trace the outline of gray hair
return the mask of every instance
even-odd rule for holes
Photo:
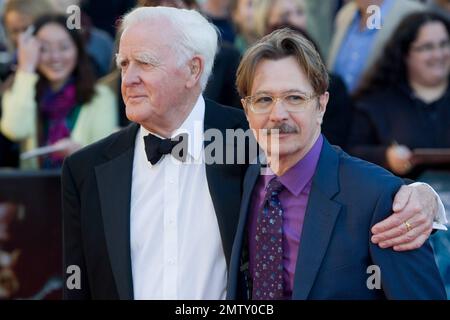
[[[198,11],[166,7],[141,7],[133,10],[124,16],[121,27],[121,32],[132,26],[141,22],[150,21],[163,18],[171,24],[175,33],[179,37],[177,42],[173,44],[174,48],[177,52],[180,61],[185,61],[195,55],[201,55],[204,59],[204,70],[200,79],[200,83],[202,91],[205,89],[208,79],[211,73],[218,44],[218,33],[216,28],[204,17]]]

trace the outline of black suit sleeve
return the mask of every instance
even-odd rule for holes
[[[387,160],[385,154],[386,154],[387,146],[383,145],[378,137],[375,123],[371,116],[371,114],[360,105],[356,103],[351,131],[348,143],[349,147],[349,152],[353,155],[386,168],[388,168]]]
[[[63,234],[64,242],[63,246],[64,250],[63,254],[64,258],[64,275],[65,280],[64,287],[64,299],[90,299],[90,293],[86,270],[82,242],[80,208],[80,199],[69,162],[69,157],[64,163],[62,173],[62,192],[63,214]],[[75,283],[71,277],[74,273],[66,273],[68,266],[75,266],[79,268],[80,272],[80,279],[81,289],[68,289],[68,283]]]
[[[238,94],[235,83],[236,79],[236,73],[241,57],[239,52],[232,45],[222,44],[216,56],[212,73],[205,90],[203,94],[207,98],[221,104],[234,107],[240,109],[242,108],[239,95]]]
[[[392,248],[384,249],[370,242],[370,252],[373,264],[380,268],[381,284],[384,291],[388,299],[431,299],[435,300],[442,299],[446,299],[446,295],[445,288],[438,269],[435,262],[433,250],[428,240],[418,249],[402,252],[395,252]],[[384,219],[390,214],[393,198],[401,183],[399,183],[395,186],[386,186],[385,190],[378,200],[374,213],[372,225]]]

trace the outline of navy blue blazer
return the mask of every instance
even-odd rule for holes
[[[325,138],[313,181],[305,216],[295,272],[292,299],[446,299],[445,289],[434,259],[433,251],[428,241],[420,249],[403,252],[396,252],[391,249],[382,249],[371,243],[371,227],[391,214],[393,197],[403,182],[392,174],[378,166],[350,156],[338,148],[331,146]],[[241,206],[239,222],[233,247],[230,266],[227,299],[249,299],[251,291],[251,283],[248,273],[248,246],[246,225],[250,207],[251,195],[260,171],[260,165],[253,165],[248,168],[244,182],[244,190]],[[373,271],[367,270],[370,265],[376,265],[380,268],[381,282],[381,289],[368,289],[367,282]]]

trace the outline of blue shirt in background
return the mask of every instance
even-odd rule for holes
[[[349,27],[346,35],[338,52],[336,60],[332,70],[337,74],[341,76],[350,92],[354,92],[358,85],[361,77],[364,70],[376,36],[379,29],[368,29],[366,26],[362,32],[359,26],[360,25],[361,15],[359,11],[357,11]],[[381,17],[381,26],[383,25],[383,21],[389,12],[394,2],[393,0],[384,0],[380,7]]]

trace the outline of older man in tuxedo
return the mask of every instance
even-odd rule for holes
[[[205,87],[212,67],[217,46],[216,30],[198,12],[159,7],[136,9],[124,18],[117,62],[122,71],[122,93],[126,106],[126,114],[133,124],[66,160],[63,171],[65,266],[77,265],[81,272],[81,288],[66,289],[65,297],[79,299],[219,299],[225,298],[227,268],[240,204],[241,180],[246,165],[205,165],[203,131],[212,128],[219,129],[225,137],[225,129],[246,128],[246,123],[242,111],[221,106],[202,97],[201,93]],[[187,132],[188,136],[182,158],[174,157],[169,149]],[[201,135],[195,130],[199,125]]]
[[[122,93],[126,106],[127,117],[133,122],[130,126],[66,158],[63,169],[64,263],[66,274],[65,298],[72,299],[224,299],[226,292],[227,270],[238,219],[243,179],[247,166],[236,161],[224,164],[207,161],[207,150],[212,140],[205,133],[212,129],[225,137],[227,129],[245,129],[249,126],[242,111],[222,106],[203,98],[202,94],[211,71],[217,46],[216,30],[198,12],[171,8],[154,7],[136,9],[125,16],[117,60],[122,76]],[[434,195],[430,192],[420,193],[418,187],[409,187],[400,194],[399,201],[406,199],[403,212],[394,215],[416,216],[420,223],[425,221],[423,232],[429,232],[434,210],[413,210],[418,202],[425,209],[430,202],[436,208]],[[386,220],[379,237],[407,245],[417,245],[417,235],[409,239],[398,238],[395,231],[398,226],[394,220]],[[234,143],[223,145],[223,160],[231,152],[235,157],[240,151]]]

